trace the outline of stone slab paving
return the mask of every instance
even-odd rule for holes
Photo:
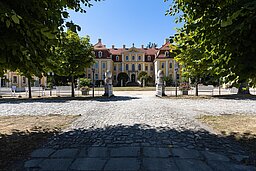
[[[212,130],[198,122],[195,117],[202,114],[214,115],[239,113],[256,114],[256,108],[255,101],[251,100],[195,99],[161,99],[139,91],[138,94],[123,94],[122,96],[109,99],[98,99],[85,101],[81,100],[67,100],[53,101],[41,100],[33,102],[27,101],[4,103],[0,103],[1,110],[0,115],[17,114],[21,115],[26,114],[40,115],[51,114],[81,114],[81,117],[73,123],[71,127],[67,129],[62,133],[53,137],[39,149],[33,152],[30,157],[24,164],[24,170],[31,170],[35,171],[48,170],[68,170],[72,171],[81,170],[136,170],[140,171],[153,170],[227,170],[256,170],[254,166],[245,166],[241,161],[249,155],[236,143],[225,137],[215,134]]]

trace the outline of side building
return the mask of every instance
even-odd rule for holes
[[[10,87],[14,86],[16,87],[16,91],[25,91],[25,87],[28,87],[28,80],[25,76],[21,76],[18,72],[8,71],[3,75],[5,76],[1,77],[0,78],[0,87]],[[32,79],[32,86],[38,87],[39,86],[46,86],[47,78],[45,77],[40,78],[33,76]]]
[[[170,52],[171,45],[167,38],[163,46],[159,48],[154,47],[152,48],[146,48],[142,45],[140,48],[133,46],[128,48],[124,44],[122,48],[117,48],[113,45],[109,49],[103,44],[100,38],[94,46],[94,50],[96,58],[96,63],[91,67],[86,69],[85,76],[90,79],[93,79],[93,70],[94,72],[94,79],[96,82],[96,84],[103,84],[105,77],[104,73],[108,70],[112,72],[113,84],[116,85],[126,84],[133,85],[139,85],[140,81],[138,78],[140,72],[146,72],[148,76],[152,78],[153,81],[155,81],[157,77],[157,73],[160,69],[164,71],[165,76],[170,76],[174,80],[177,78],[178,81],[180,81],[181,70],[178,63],[174,59]],[[120,83],[120,77],[124,78],[125,74],[127,78],[124,83]],[[178,70],[175,73],[175,67]]]

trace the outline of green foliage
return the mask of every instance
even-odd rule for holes
[[[60,76],[79,76],[84,74],[85,70],[86,67],[90,67],[93,64],[94,60],[93,47],[90,43],[89,36],[80,38],[77,33],[74,32],[70,30],[67,31],[62,39],[62,44],[61,44],[57,47],[53,48],[54,55],[52,56],[51,60],[50,60],[53,66],[52,70]]]
[[[251,85],[256,84],[255,80],[256,76],[256,33],[256,0],[224,0],[220,1],[210,0],[205,1],[197,0],[173,0],[173,4],[167,14],[178,16],[175,22],[183,22],[184,26],[180,29],[173,39],[178,48],[171,53],[176,53],[176,59],[185,67],[183,72],[185,76],[194,78],[198,80],[207,76],[218,78],[222,77],[224,81],[234,83],[248,81]]]
[[[170,75],[168,76],[164,76],[163,79],[166,83],[166,86],[172,86],[173,84],[173,79]]]
[[[138,76],[138,80],[142,81],[142,79],[146,79],[148,76],[147,72],[143,71],[141,71]]]
[[[89,36],[80,38],[77,33],[74,32],[70,30],[68,30],[64,35],[64,37],[62,37],[62,42],[58,47],[54,47],[52,50],[54,55],[52,57],[49,61],[51,61],[52,65],[52,68],[51,66],[53,72],[60,76],[71,76],[72,96],[73,98],[74,96],[74,81],[75,76],[79,76],[84,74],[85,68],[89,67],[93,64],[94,60],[93,47],[89,42]]]
[[[89,87],[91,82],[91,80],[87,78],[81,78],[80,77],[79,82],[80,87],[87,87],[85,86]]]
[[[156,48],[158,45],[155,43],[149,42],[146,47],[146,48],[150,48],[148,49],[152,48]]]
[[[69,28],[74,31],[80,30],[80,27],[71,22],[66,22],[66,20],[69,16],[67,9],[84,13],[86,8],[91,6],[90,0],[14,0],[2,1],[0,3],[0,53],[0,76],[8,69],[14,71],[18,70],[23,75],[30,77],[35,75],[40,77],[45,70],[52,66],[48,59],[52,54],[51,48],[58,45],[60,43],[60,39],[64,29]]]
[[[128,73],[122,72],[120,73],[119,73],[117,78],[118,82],[118,85],[121,86],[121,80],[123,80],[123,85],[125,85],[125,83],[129,80],[129,76],[126,74]]]

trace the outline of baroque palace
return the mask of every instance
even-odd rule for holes
[[[108,70],[112,72],[113,85],[117,85],[118,81],[119,74],[126,73],[128,77],[128,82],[135,83],[139,82],[138,77],[139,73],[143,71],[154,80],[156,80],[158,70],[163,70],[165,76],[170,76],[174,80],[177,78],[178,81],[180,79],[181,71],[179,65],[170,54],[170,48],[172,46],[167,38],[163,46],[159,48],[154,47],[150,48],[145,48],[143,45],[139,48],[134,46],[134,44],[129,48],[124,45],[122,48],[116,48],[113,44],[111,48],[106,48],[106,45],[103,44],[101,38],[97,41],[99,42],[94,45],[94,50],[96,58],[96,62],[93,67],[86,69],[86,77],[92,79],[92,70],[94,70],[95,80],[101,80],[103,81],[105,77],[104,73]],[[176,67],[177,72],[174,71]]]
[[[127,80],[123,84],[124,86],[127,82],[135,84],[131,85],[137,85],[140,83],[138,79],[139,73],[143,71],[155,81],[159,70],[163,70],[165,76],[170,76],[174,81],[177,77],[178,82],[180,80],[181,70],[178,64],[170,54],[169,52],[172,45],[170,43],[167,39],[163,45],[159,48],[154,47],[150,48],[146,48],[142,45],[140,48],[134,47],[134,43],[131,48],[127,48],[124,44],[122,48],[116,48],[113,44],[111,48],[106,48],[106,45],[103,44],[101,38],[94,46],[94,50],[96,58],[96,63],[90,68],[85,68],[85,77],[93,79],[93,72],[95,81],[103,82],[105,78],[105,72],[108,70],[112,72],[113,85],[118,85],[118,78],[121,73],[127,75]],[[22,89],[27,86],[28,81],[24,76],[20,76],[15,72],[10,71],[5,74],[3,78],[0,78],[0,87],[8,87],[15,86],[19,89]],[[47,81],[46,76],[40,79],[35,77],[33,86],[40,86],[38,85],[47,86]],[[174,72],[176,68],[177,72]]]

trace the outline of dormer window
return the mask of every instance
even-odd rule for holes
[[[169,57],[169,51],[166,51],[165,53],[165,57]]]
[[[102,52],[100,50],[98,53],[98,57],[101,58],[102,56]]]
[[[147,57],[148,61],[151,61],[151,56],[149,56]]]
[[[116,56],[116,61],[119,61],[119,56]]]

